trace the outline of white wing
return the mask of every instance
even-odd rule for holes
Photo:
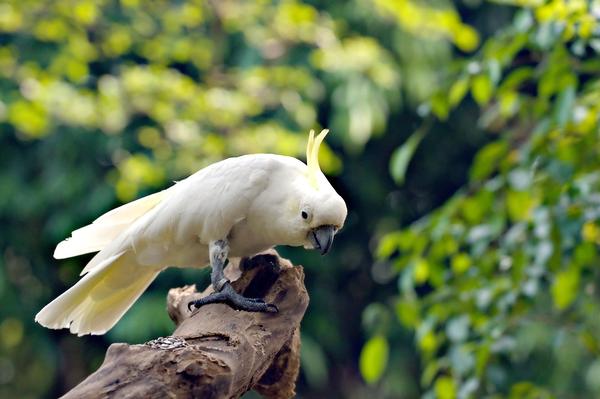
[[[283,157],[264,155],[254,155],[230,159],[211,165],[165,191],[141,199],[109,212],[90,225],[74,232],[72,238],[58,245],[55,257],[65,257],[101,249],[99,253],[90,261],[81,274],[89,273],[76,284],[41,310],[36,316],[36,321],[50,328],[70,328],[71,332],[79,334],[102,334],[112,327],[143,292],[163,267],[175,265],[182,252],[198,250],[206,252],[207,244],[212,240],[225,238],[234,225],[245,218],[248,210],[268,185],[273,172],[278,168],[284,167]]]
[[[225,160],[209,166],[175,185],[169,189],[169,195],[164,197],[155,207],[141,216],[127,229],[91,260],[82,273],[89,271],[113,254],[129,250],[133,251],[139,264],[156,268],[171,266],[192,266],[180,263],[182,259],[188,259],[183,255],[196,252],[200,246],[204,252],[210,241],[225,238],[234,225],[246,217],[247,211],[256,197],[267,187],[271,175],[275,168],[281,167],[278,157],[265,154],[254,154]]]
[[[166,196],[166,190],[139,199],[112,210],[103,215],[98,218],[91,224],[76,230],[71,233],[71,237],[64,240],[58,244],[53,255],[57,259],[63,259],[87,253],[99,251],[102,249],[129,227],[134,221],[157,205]]]

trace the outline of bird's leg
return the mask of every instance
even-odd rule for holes
[[[223,272],[227,259],[229,248],[228,244],[226,240],[216,240],[209,243],[209,251],[210,263],[212,268],[211,275],[211,282],[215,292],[203,298],[188,303],[188,307],[191,311],[192,306],[198,308],[204,305],[214,303],[226,303],[235,309],[253,312],[267,312],[274,313],[278,311],[275,305],[264,302],[264,300],[256,298],[247,298],[237,293],[233,288],[229,280],[225,277]]]
[[[224,277],[224,269],[226,265],[229,251],[229,246],[227,240],[216,240],[209,243],[209,256],[211,267],[211,283],[216,293],[217,292],[221,292],[225,284],[230,282]]]

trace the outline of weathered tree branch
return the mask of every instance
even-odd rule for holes
[[[295,383],[299,370],[300,322],[307,307],[309,298],[304,285],[304,273],[302,267],[295,267],[272,251],[238,263],[234,262],[225,270],[237,292],[249,297],[261,297],[279,307],[279,314],[239,312],[223,304],[206,305],[191,315],[187,307],[188,302],[213,291],[209,288],[201,294],[197,293],[194,286],[172,289],[168,296],[168,313],[178,326],[172,336],[151,341],[141,345],[114,344],[109,347],[104,362],[98,370],[66,394],[63,398],[164,398],[168,397],[223,398],[237,398],[252,388],[269,399],[289,398],[294,395]]]

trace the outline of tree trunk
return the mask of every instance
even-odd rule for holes
[[[168,313],[178,326],[172,336],[157,339],[141,345],[114,344],[109,347],[104,361],[99,369],[66,394],[65,398],[238,398],[252,388],[267,398],[288,398],[294,395],[295,383],[299,370],[300,324],[309,300],[304,284],[303,267],[294,267],[290,262],[279,257],[275,250],[228,265],[226,273],[236,291],[248,297],[260,297],[276,305],[280,311],[275,314],[237,311],[224,304],[213,304],[202,307],[193,313],[187,309],[188,302],[213,292],[211,287],[199,294],[193,286],[171,289],[168,295]]]

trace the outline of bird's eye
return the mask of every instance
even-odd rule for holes
[[[301,214],[302,218],[306,220],[308,219],[308,213],[306,211],[302,211]]]

